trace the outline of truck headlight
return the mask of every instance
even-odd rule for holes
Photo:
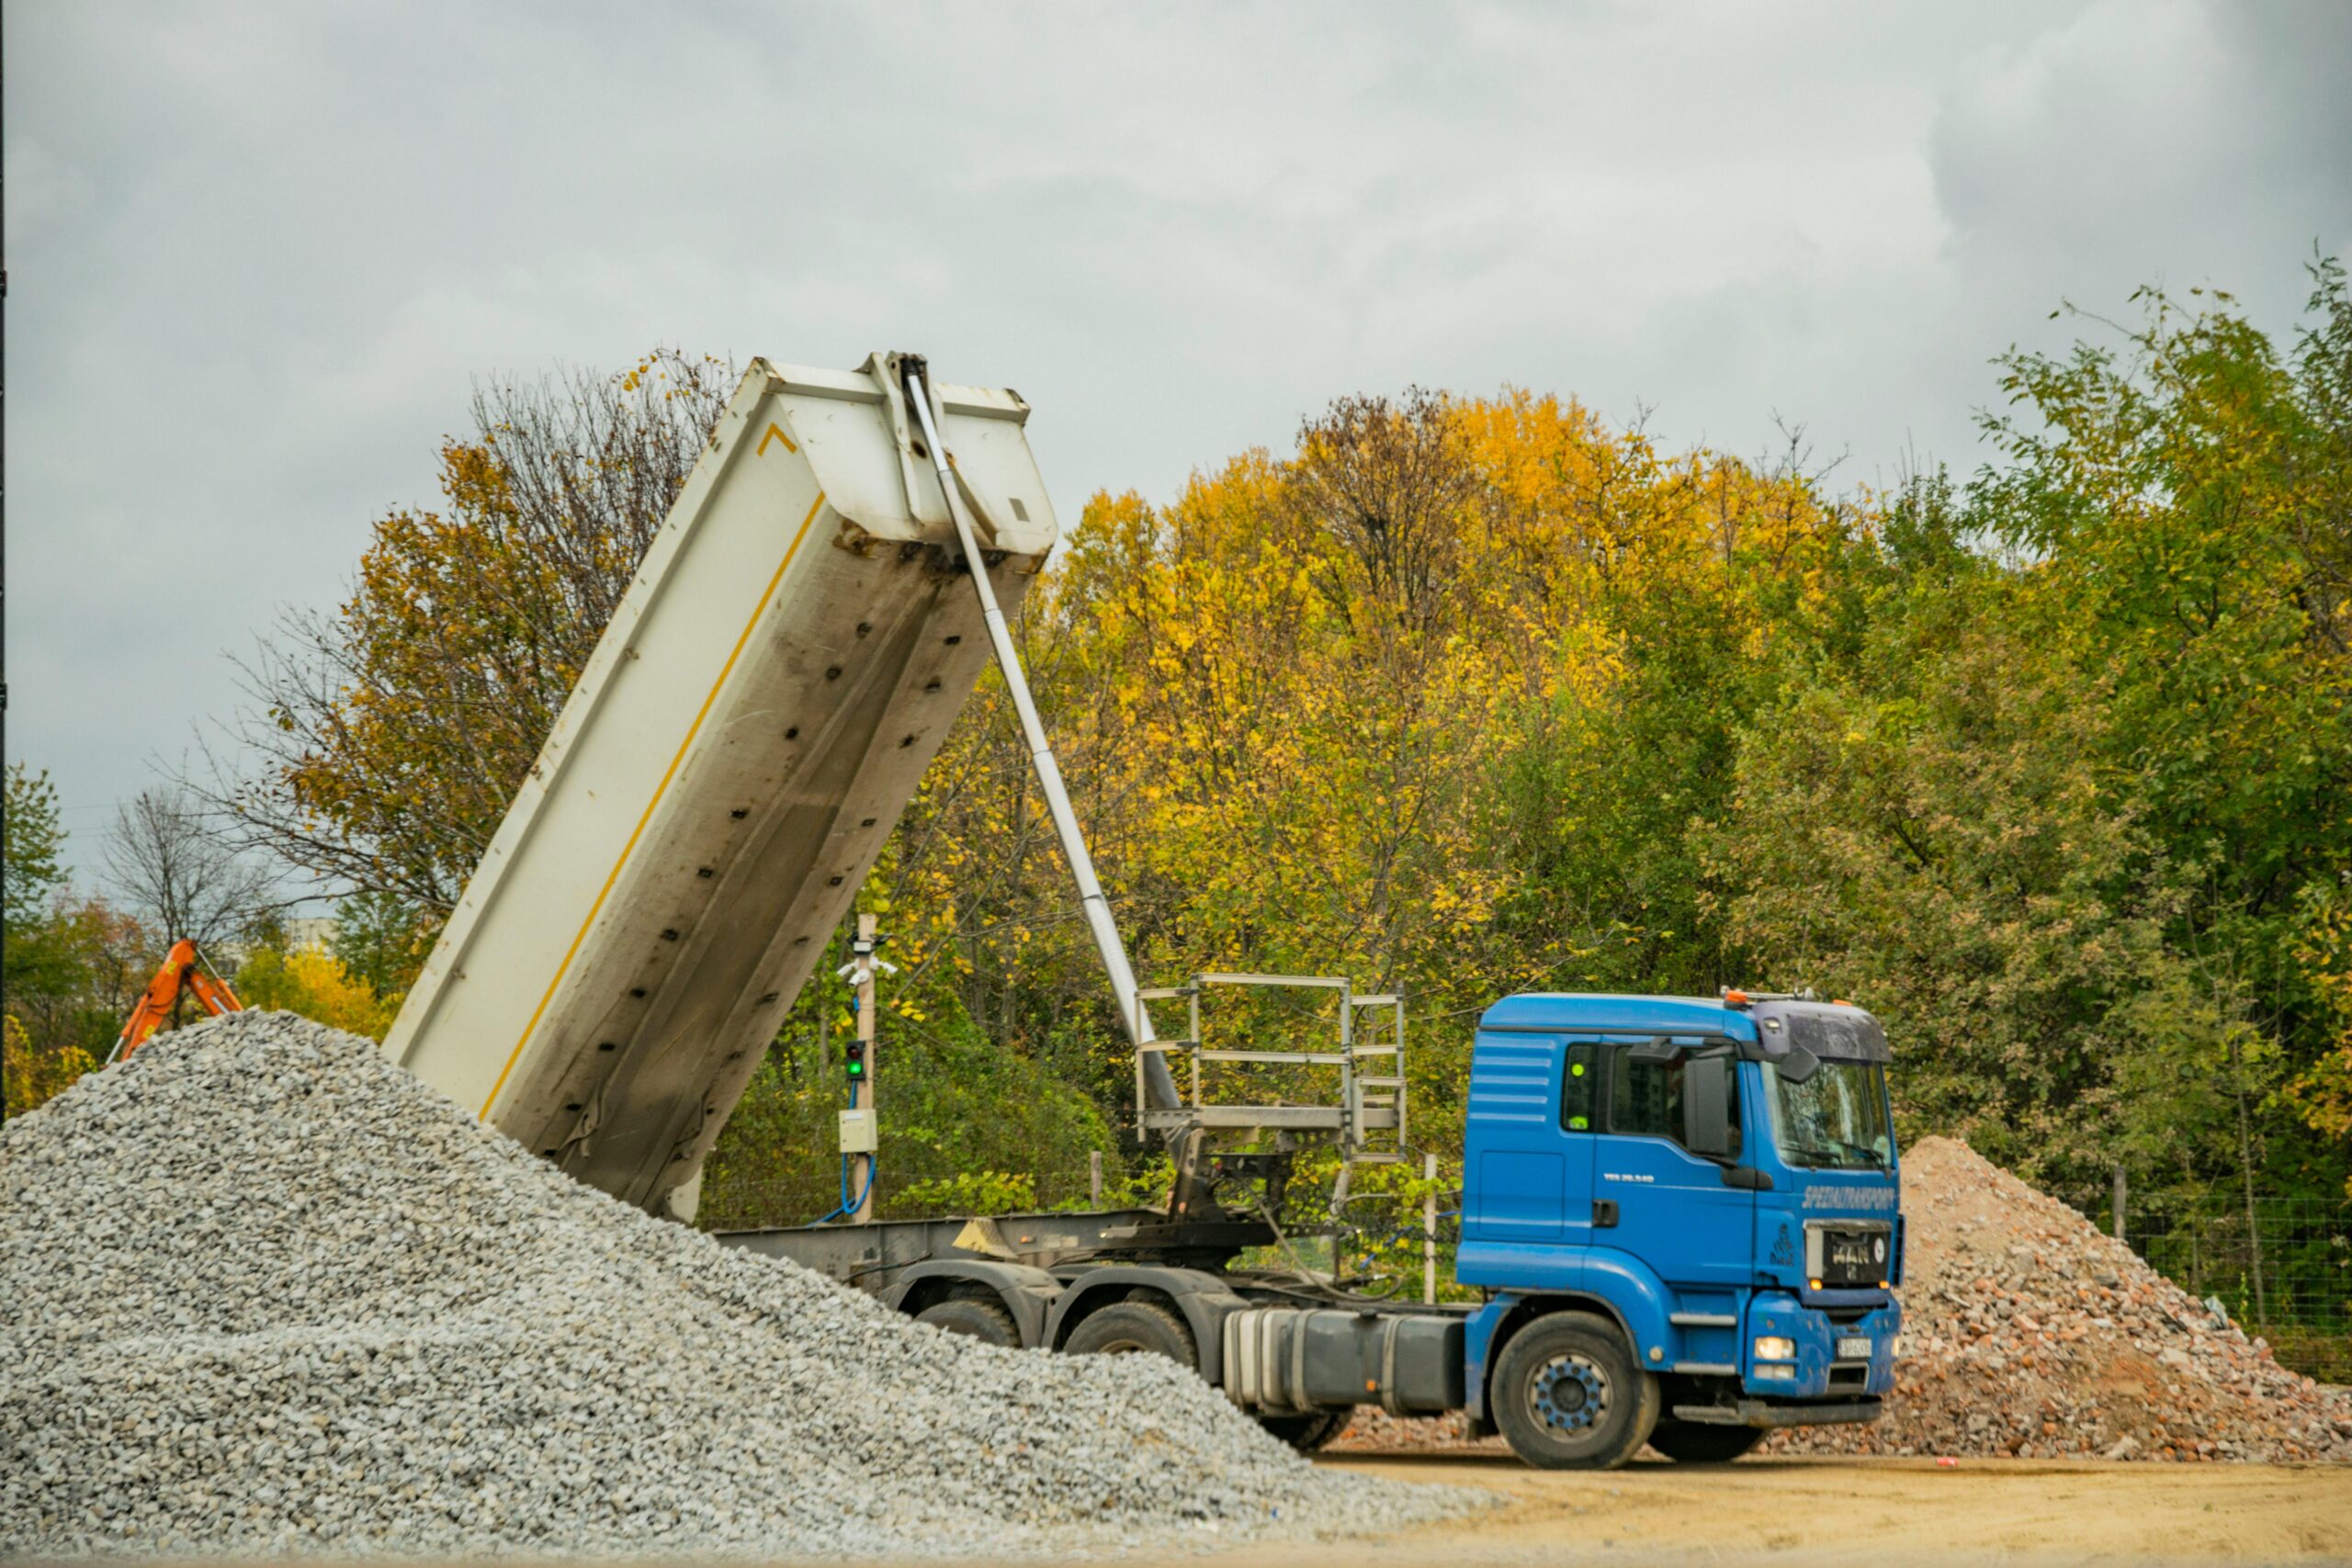
[[[1752,1344],[1755,1359],[1765,1361],[1779,1360],[1782,1361],[1794,1360],[1797,1351],[1792,1339],[1783,1337],[1766,1336],[1757,1337]]]

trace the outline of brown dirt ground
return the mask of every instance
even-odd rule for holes
[[[1494,1514],[1374,1541],[1250,1549],[1235,1559],[1294,1568],[1421,1568],[1424,1564],[1535,1564],[1575,1561],[1871,1565],[2352,1562],[2352,1469],[2338,1465],[2151,1466],[2082,1461],[1963,1460],[1941,1468],[1933,1460],[1755,1457],[1729,1466],[1687,1467],[1642,1461],[1612,1472],[1539,1472],[1476,1452],[1328,1456],[1319,1462],[1403,1481],[1488,1486],[1510,1500]]]
[[[2067,1565],[2352,1562],[2352,1466],[2242,1464],[2185,1467],[2079,1461],[1963,1460],[1946,1469],[1927,1459],[1751,1457],[1731,1466],[1681,1466],[1642,1459],[1617,1472],[1539,1472],[1483,1451],[1461,1450],[1322,1456],[1317,1462],[1405,1483],[1485,1487],[1505,1499],[1492,1513],[1375,1539],[1218,1549],[1215,1536],[1195,1535],[1111,1562],[1136,1568],[1534,1568],[1589,1562],[1622,1568],[1724,1564],[1773,1568],[2053,1568]],[[213,1558],[154,1568],[238,1568],[243,1560]],[[684,1568],[697,1560],[641,1559],[632,1568],[675,1561]],[[307,1568],[301,1560],[279,1560],[271,1568]]]

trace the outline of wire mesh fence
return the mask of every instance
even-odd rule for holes
[[[2154,1205],[2126,1212],[2125,1240],[2148,1263],[2200,1299],[2213,1298],[2246,1332],[2266,1337],[2280,1363],[2329,1382],[2352,1382],[2352,1204],[2326,1200],[2271,1198],[2245,1202],[2183,1205],[2167,1212]]]

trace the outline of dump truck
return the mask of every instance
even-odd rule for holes
[[[1336,1149],[1342,1175],[1408,1154],[1405,999],[1361,991],[1345,976],[1212,973],[1159,988],[1138,984],[1022,670],[1006,614],[1057,541],[1054,513],[1023,433],[1029,406],[1011,390],[938,386],[918,355],[877,354],[849,374],[753,363],[387,1039],[393,1056],[582,1180],[650,1210],[690,1218],[701,1162],[990,655],[1001,669],[1135,1062],[1136,1129],[1166,1147],[1173,1174],[1163,1204],[1113,1211],[803,1225],[721,1234],[727,1244],[814,1269],[942,1330],[1051,1353],[1159,1353],[1187,1366],[1302,1450],[1328,1441],[1363,1404],[1405,1416],[1458,1411],[1537,1466],[1611,1467],[1648,1444],[1680,1461],[1734,1459],[1775,1427],[1873,1420],[1894,1376],[1904,1234],[1883,1030],[1865,1010],[1799,993],[1698,998],[1531,994],[1498,998],[1477,1022],[1463,1136],[1462,1232],[1453,1277],[1479,1301],[1406,1303],[1363,1294],[1305,1263],[1278,1218],[1300,1152]],[[1234,987],[1321,997],[1329,1032],[1280,1046],[1205,1038],[1208,1000]],[[1255,1071],[1283,1075],[1287,1093],[1232,1092]],[[1153,1010],[1185,1014],[1184,1035],[1162,1037]]]

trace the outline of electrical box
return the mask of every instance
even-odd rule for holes
[[[876,1153],[878,1134],[875,1110],[869,1108],[842,1110],[839,1113],[839,1149],[844,1155]]]

